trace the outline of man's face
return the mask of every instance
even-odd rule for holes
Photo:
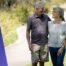
[[[40,7],[35,10],[37,10],[37,14],[40,16],[43,14],[44,10],[44,9]]]

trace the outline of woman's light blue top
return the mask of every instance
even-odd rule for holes
[[[48,46],[51,47],[62,47],[63,45],[63,40],[65,39],[66,35],[66,22],[63,21],[59,24],[55,23],[52,21],[48,22],[49,35],[48,36]]]

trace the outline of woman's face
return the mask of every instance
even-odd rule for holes
[[[55,11],[52,12],[52,17],[55,18],[59,18],[60,17],[59,12]]]

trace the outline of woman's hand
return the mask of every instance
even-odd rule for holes
[[[64,46],[66,46],[66,38],[64,41]]]
[[[60,56],[58,55],[62,55],[63,49],[63,47],[61,47],[58,51],[57,55]]]

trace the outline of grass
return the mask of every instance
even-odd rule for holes
[[[50,66],[48,65],[52,66],[51,58],[49,58],[49,62],[47,62],[46,61],[45,66]],[[66,66],[66,56],[65,54],[64,65],[65,66]],[[31,66],[31,64],[27,64],[29,65],[25,65],[27,66]],[[39,65],[38,64],[38,66],[39,66]]]

